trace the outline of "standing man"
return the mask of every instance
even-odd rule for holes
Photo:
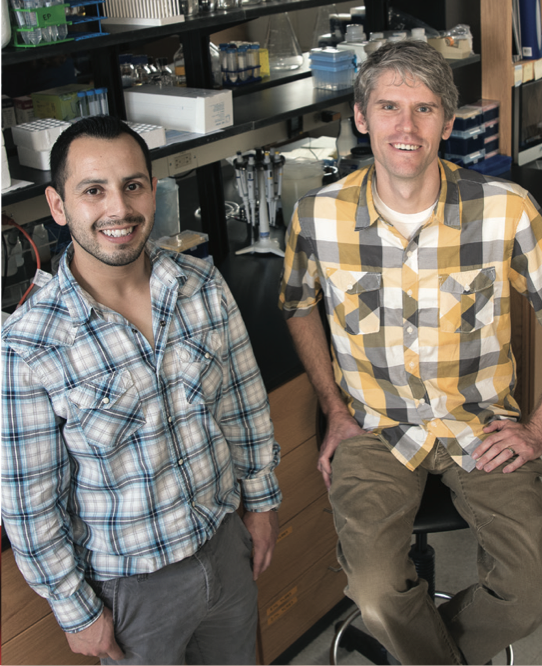
[[[438,160],[439,141],[450,136],[458,97],[450,68],[443,58],[424,42],[386,44],[364,62],[355,85],[355,121],[359,131],[370,135],[375,164],[302,198],[291,220],[280,301],[294,340],[328,421],[318,466],[330,491],[339,541],[339,558],[348,576],[347,594],[356,602],[370,631],[401,664],[483,664],[508,644],[532,632],[542,622],[542,544],[542,406],[522,426],[518,407],[513,397],[516,373],[510,342],[510,287],[528,297],[542,324],[542,219],[535,201],[521,187]],[[478,583],[462,591],[437,611],[408,556],[413,524],[428,474],[439,473],[451,490],[457,508],[473,529],[479,542]],[[331,336],[331,359],[316,305],[323,298]]]
[[[277,510],[281,497],[274,472],[280,452],[274,440],[267,397],[240,313],[222,276],[207,262],[158,249],[147,242],[154,220],[156,187],[148,149],[142,138],[125,124],[111,117],[94,117],[76,123],[60,136],[51,153],[52,186],[45,191],[54,221],[69,228],[73,241],[61,262],[58,275],[10,318],[3,331],[3,518],[18,565],[29,584],[49,602],[73,652],[100,657],[103,663],[148,664],[254,664],[257,611],[255,578],[269,566],[278,530]],[[245,511],[243,522],[236,512],[242,492]]]

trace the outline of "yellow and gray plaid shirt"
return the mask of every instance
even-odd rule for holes
[[[533,198],[520,186],[440,161],[441,190],[432,216],[409,241],[377,214],[372,198],[373,167],[352,173],[342,180],[307,195],[299,201],[289,228],[280,303],[286,317],[307,315],[323,297],[331,333],[335,380],[344,393],[351,412],[361,426],[377,433],[387,442],[395,456],[410,469],[418,467],[439,438],[458,465],[470,471],[476,464],[470,455],[483,439],[483,426],[495,418],[519,418],[519,408],[513,397],[516,373],[510,342],[510,286],[529,298],[542,324],[542,216]]]

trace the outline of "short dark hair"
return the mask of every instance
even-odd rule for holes
[[[444,109],[445,122],[451,120],[456,112],[458,101],[458,91],[453,79],[453,73],[450,66],[442,55],[426,43],[421,41],[400,41],[385,44],[372,53],[361,66],[354,87],[355,103],[365,117],[367,113],[367,107],[370,95],[374,89],[381,74],[390,70],[396,72],[406,84],[411,77],[419,80],[428,87],[431,92],[440,98]]]
[[[139,145],[143,153],[150,179],[152,180],[152,166],[149,148],[142,137],[124,122],[117,118],[103,115],[105,116],[94,116],[83,118],[66,129],[58,138],[52,148],[50,156],[51,186],[56,190],[60,197],[64,199],[64,188],[67,176],[66,166],[69,149],[72,142],[76,139],[82,137],[89,137],[99,139],[113,140],[124,134],[131,136]]]

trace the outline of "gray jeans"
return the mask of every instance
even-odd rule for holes
[[[333,480],[330,495],[339,542],[339,559],[348,577],[347,593],[358,605],[368,630],[403,664],[460,664],[465,656],[468,664],[483,664],[509,644],[531,633],[542,621],[542,462],[538,460],[526,464],[511,474],[503,474],[501,467],[488,474],[477,470],[467,473],[452,460],[442,444],[436,445],[419,468],[412,472],[399,462],[376,436],[366,435],[342,441],[337,450],[333,462]],[[478,540],[478,583],[461,591],[437,610],[427,592],[427,583],[419,579],[409,556],[412,527],[428,473],[441,473],[445,484],[451,488],[455,506],[469,524]]]
[[[256,664],[257,589],[252,577],[251,559],[252,541],[249,533],[236,512],[226,517],[214,536],[193,556],[149,574],[136,575],[91,583],[99,596],[113,612],[116,639],[127,657],[122,661],[102,660],[102,664],[154,664],[165,665],[196,664]]]

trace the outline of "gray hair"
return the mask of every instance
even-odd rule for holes
[[[360,111],[365,116],[370,95],[376,86],[379,77],[386,71],[392,70],[400,76],[403,82],[408,83],[408,79],[414,78],[425,84],[430,91],[441,99],[444,111],[445,122],[450,121],[456,112],[458,101],[458,91],[453,79],[452,69],[440,53],[423,41],[402,41],[385,44],[370,55],[361,66],[354,85],[354,97]]]

